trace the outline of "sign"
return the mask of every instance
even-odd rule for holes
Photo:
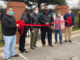
[[[80,13],[80,11],[77,12]]]

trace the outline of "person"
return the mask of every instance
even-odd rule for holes
[[[38,48],[36,45],[37,40],[38,36],[39,27],[33,27],[33,31],[30,33],[32,34],[31,39],[30,49],[34,51],[35,51],[35,48]],[[33,24],[39,24],[39,20],[38,15],[39,10],[38,7],[35,7],[33,10],[33,14],[32,12],[31,17],[32,21],[31,19],[32,23]]]
[[[65,22],[65,42],[67,42],[67,39],[69,42],[73,42],[71,40],[71,35],[72,29],[74,26],[74,16],[70,7],[69,9],[68,7],[67,12],[64,16],[64,19],[67,20],[67,17],[70,17],[72,21],[72,22],[67,29],[66,25],[67,27],[67,22]],[[68,32],[68,35],[67,34]],[[68,39],[67,38],[68,36]]]
[[[11,57],[18,57],[20,55],[15,54],[14,47],[16,43],[16,32],[17,28],[19,25],[20,24],[15,24],[16,21],[14,17],[13,16],[13,8],[9,7],[8,7],[6,11],[6,13],[4,17],[2,19],[2,25],[3,35],[5,43],[4,50],[4,56],[5,60],[11,60],[11,58],[9,58],[9,49],[10,51]]]
[[[55,45],[57,42],[57,35],[58,31],[59,33],[60,44],[62,44],[62,29],[64,29],[64,22],[60,23],[54,24],[54,27],[53,28],[55,32]],[[56,12],[56,15],[54,17],[54,22],[64,21],[64,19],[62,15],[61,17],[61,13],[58,9]]]
[[[52,9],[49,9],[49,13],[52,14],[53,13]]]
[[[21,36],[20,35],[19,44],[19,51],[22,53],[28,53],[28,51],[26,51],[25,46],[25,39],[27,32],[29,28],[29,26],[25,26],[24,28],[24,32],[25,33],[21,34],[22,29],[20,29],[18,30]],[[30,16],[29,11],[30,13],[29,9],[25,9],[25,11],[22,15],[21,20],[22,20],[26,23],[24,24],[30,24],[31,23]],[[31,29],[33,28],[31,27],[30,27]]]
[[[50,23],[55,21],[54,20],[52,14],[51,14],[48,12],[49,10],[47,6],[44,6],[44,12],[40,15],[39,19],[40,23],[46,25],[50,25],[50,27],[41,27],[41,39],[43,46],[44,47],[46,43],[45,40],[46,31],[48,34],[48,42],[49,46],[53,47],[52,42],[52,34],[53,24]]]

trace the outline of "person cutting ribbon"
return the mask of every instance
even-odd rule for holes
[[[22,29],[21,34],[25,33],[24,32],[24,27],[25,25],[30,26],[41,26],[41,38],[43,46],[45,46],[45,35],[47,31],[48,33],[48,42],[51,47],[53,47],[52,42],[52,31],[54,24],[58,23],[67,22],[66,28],[67,27],[68,28],[72,21],[70,17],[66,17],[68,18],[64,21],[65,20],[54,22],[54,20],[51,14],[48,13],[48,7],[46,5],[44,8],[44,13],[41,14],[39,18],[39,20],[41,24],[24,24],[24,21],[20,20],[15,23],[20,25],[19,26],[18,29]],[[45,21],[47,18],[47,22]],[[51,18],[51,22],[50,20]],[[45,18],[46,18],[46,19],[45,20]],[[49,18],[50,18],[50,19],[49,20]],[[49,31],[48,32],[48,30],[49,30]]]
[[[48,42],[49,46],[53,47],[52,42],[52,31],[54,24],[50,24],[53,22],[54,22],[54,20],[52,14],[49,13],[49,10],[47,6],[44,6],[44,10],[42,14],[40,15],[39,19],[40,23],[46,25],[50,25],[50,27],[41,27],[41,39],[43,46],[44,47],[46,43],[45,40],[46,31],[48,34]]]

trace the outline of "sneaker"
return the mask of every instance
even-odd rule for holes
[[[57,43],[56,41],[55,44]]]
[[[34,48],[38,48],[36,45]]]
[[[6,59],[4,60],[13,60],[10,58]]]
[[[67,42],[67,40],[64,41]]]
[[[20,55],[17,54],[13,56],[10,57],[18,57]]]
[[[26,49],[23,50],[26,51]]]
[[[69,42],[72,42],[70,39]]]
[[[59,43],[62,44],[62,41]]]
[[[32,48],[29,50],[36,51],[34,50],[36,49]]]
[[[22,51],[24,52],[20,52],[23,53],[28,53],[28,51]]]

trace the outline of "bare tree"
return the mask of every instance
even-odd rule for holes
[[[80,9],[80,0],[78,0],[78,5]]]
[[[2,5],[0,5],[0,8],[2,8]]]

